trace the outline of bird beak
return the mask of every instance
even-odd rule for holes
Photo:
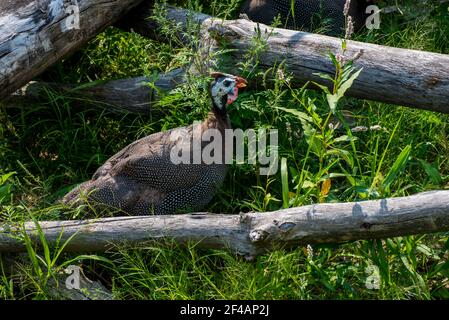
[[[236,87],[239,88],[243,88],[247,86],[247,82],[246,79],[242,78],[243,77],[236,76]]]

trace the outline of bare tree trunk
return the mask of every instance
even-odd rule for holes
[[[254,39],[259,38],[259,42],[265,45],[254,62],[263,72],[285,61],[286,68],[293,76],[293,86],[300,87],[309,80],[325,85],[330,84],[318,76],[317,72],[333,76],[335,71],[328,54],[341,52],[341,40],[331,37],[270,27],[245,20],[236,20],[224,21],[201,14],[168,6],[166,10],[166,16],[170,21],[181,24],[182,30],[187,31],[187,25],[201,24],[203,33],[202,46],[213,50],[222,44],[226,44],[226,48],[231,50],[227,58],[228,64],[222,66],[226,71],[236,74],[240,73],[239,64],[245,62],[249,49],[254,47]],[[348,41],[347,59],[360,54],[354,66],[364,69],[347,94],[353,97],[411,107],[449,113],[449,55],[389,47],[353,41]],[[147,19],[151,12],[151,3],[142,3],[128,21],[126,28],[134,30],[148,36],[155,36],[156,22]],[[252,85],[256,86],[258,80],[253,80]]]
[[[288,72],[293,75],[292,86],[299,87],[308,81],[315,81],[320,84],[329,85],[327,81],[317,76],[318,73],[334,75],[334,68],[328,56],[328,52],[339,52],[341,48],[341,40],[330,37],[281,29],[275,29],[245,20],[222,21],[206,15],[168,6],[166,10],[166,17],[171,21],[180,24],[182,30],[187,31],[189,25],[201,25],[202,37],[200,42],[201,54],[214,51],[224,43],[230,51],[226,61],[231,62],[226,64],[222,63],[220,69],[235,74],[242,73],[239,64],[247,61],[249,51],[254,45],[253,40],[258,37],[260,42],[264,44],[264,50],[260,51],[254,63],[263,71],[284,62]],[[423,109],[449,113],[449,55],[388,47],[352,41],[349,41],[347,56],[361,55],[354,65],[364,69],[347,94],[349,96]],[[77,91],[77,98],[97,101],[99,106],[109,106],[114,109],[142,113],[147,113],[150,105],[158,100],[159,96],[154,90],[142,82],[146,78],[140,77],[115,81]],[[156,32],[157,24],[153,21],[143,18],[150,14],[151,2],[129,18],[127,27],[149,36],[161,36]],[[184,70],[176,70],[167,74],[161,74],[153,83],[163,91],[168,91],[184,80]],[[214,63],[204,58],[194,65],[194,71],[205,73]],[[251,87],[257,87],[261,80],[256,78],[250,81]],[[71,88],[74,86],[66,85],[60,88]],[[51,87],[57,89],[57,85]]]
[[[107,0],[21,0],[17,1],[0,1],[0,99],[4,98],[27,83],[57,61],[80,47],[106,27],[112,24],[130,9],[142,0],[123,0],[119,1]]]
[[[198,213],[194,214],[106,218],[80,221],[46,221],[39,222],[48,242],[54,245],[62,233],[62,242],[75,235],[65,248],[69,251],[102,251],[122,243],[137,244],[153,240],[171,239],[180,244],[195,242],[202,248],[228,248],[232,251],[250,258],[279,246],[291,247],[319,243],[337,243],[362,239],[381,238],[437,232],[449,231],[449,191],[433,191],[406,197],[348,203],[326,203],[262,213],[249,213],[237,215]],[[0,252],[18,252],[26,250],[24,244],[20,239],[20,227],[13,225],[2,225],[0,229]],[[34,223],[28,221],[25,225],[26,232],[35,243],[40,244]]]
[[[158,75],[155,79],[143,76],[139,77],[92,84],[78,86],[71,84],[65,84],[38,82],[31,82],[14,93],[4,100],[4,105],[7,107],[23,106],[40,100],[44,100],[48,99],[44,93],[47,90],[54,91],[72,99],[79,105],[91,105],[117,112],[125,112],[147,114],[151,113],[151,106],[159,100],[161,94],[168,92],[184,81],[185,70],[181,69],[176,69],[167,73]]]

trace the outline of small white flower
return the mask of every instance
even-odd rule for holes
[[[379,131],[383,129],[380,125],[373,125],[375,126],[370,126],[370,130],[373,131]]]
[[[343,13],[346,18],[349,14],[349,12],[351,0],[346,0],[344,7]]]
[[[313,249],[311,245],[307,245],[306,249],[307,251],[307,255],[308,259],[312,259],[314,254]]]
[[[345,39],[349,39],[352,35],[354,31],[354,27],[353,23],[352,18],[351,16],[348,16],[346,31]]]
[[[359,132],[364,132],[368,131],[368,127],[364,126],[358,126],[353,128],[350,130],[354,133]]]

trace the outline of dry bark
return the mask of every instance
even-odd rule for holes
[[[154,79],[144,76],[132,78],[79,86],[71,84],[64,84],[40,82],[31,82],[14,93],[4,100],[4,105],[8,108],[27,105],[34,102],[48,100],[48,96],[44,91],[51,90],[71,99],[78,105],[93,105],[97,107],[104,108],[116,112],[126,112],[144,114],[149,114],[151,111],[151,106],[158,101],[161,95],[171,90],[184,81],[185,70],[180,68],[158,76]]]
[[[226,43],[226,48],[231,49],[226,61],[233,63],[221,66],[231,73],[238,74],[242,71],[237,67],[248,58],[246,54],[254,45],[253,40],[258,37],[265,45],[265,49],[259,53],[256,62],[261,71],[265,71],[283,62],[293,77],[293,86],[299,87],[310,80],[325,85],[330,84],[318,76],[317,72],[333,76],[335,71],[333,64],[328,56],[329,52],[337,53],[341,51],[341,39],[321,35],[270,27],[242,19],[225,21],[187,10],[168,6],[165,13],[168,20],[179,24],[182,30],[187,31],[189,25],[200,24],[203,36],[200,42],[202,47],[212,50]],[[347,59],[359,54],[360,57],[355,63],[355,67],[364,69],[359,77],[348,91],[347,96],[434,111],[449,113],[449,55],[390,47],[354,41],[348,41]],[[151,3],[142,3],[135,12],[126,27],[151,37],[155,35],[154,31],[158,24],[148,18],[151,14]],[[259,79],[254,79],[251,85],[256,86]]]
[[[287,70],[292,76],[292,87],[300,87],[310,80],[329,87],[329,82],[319,77],[317,72],[333,76],[335,70],[327,53],[332,52],[337,53],[341,51],[341,39],[302,32],[273,28],[242,19],[225,21],[203,14],[168,6],[165,13],[169,21],[179,24],[181,30],[186,32],[196,25],[201,30],[200,53],[204,58],[194,65],[194,72],[206,73],[214,66],[214,62],[209,60],[208,55],[225,44],[230,51],[225,63],[221,63],[220,69],[235,74],[240,74],[243,70],[238,66],[248,58],[247,53],[253,47],[255,38],[259,37],[259,41],[264,44],[264,50],[260,51],[255,61],[260,70],[265,71],[284,62]],[[347,96],[411,107],[449,113],[449,55],[389,47],[353,41],[349,41],[346,57],[361,56],[355,63],[356,68],[363,68],[362,73],[347,92]],[[155,90],[141,81],[146,79],[140,77],[120,80],[83,89],[77,92],[79,98],[97,101],[99,106],[109,106],[114,109],[141,113],[147,113],[150,105],[157,101],[159,96]],[[161,39],[160,33],[156,32],[158,25],[154,21],[147,19],[151,14],[152,2],[141,4],[128,18],[126,28],[135,30],[147,36]],[[185,80],[184,70],[179,69],[167,74],[160,74],[153,82],[163,92],[169,91]],[[250,86],[256,88],[261,82],[261,78],[250,79]],[[59,85],[59,89],[74,88],[70,85]],[[53,84],[52,88],[58,89],[58,85]],[[49,84],[39,84],[43,88]]]
[[[103,251],[122,243],[135,244],[164,239],[170,239],[180,244],[195,243],[201,248],[227,248],[236,253],[252,258],[259,254],[280,246],[291,247],[320,243],[338,243],[363,239],[380,238],[449,231],[449,191],[433,191],[405,197],[359,202],[318,204],[263,213],[247,213],[239,215],[202,213],[178,215],[119,217],[77,221],[42,221],[40,225],[49,243],[54,245],[62,232],[62,241],[76,234],[66,247],[66,251]],[[26,249],[23,243],[15,236],[20,235],[20,228],[15,225],[4,225],[0,226],[0,252],[20,252]],[[28,221],[25,225],[26,232],[38,246],[39,240],[34,223]]]
[[[106,27],[112,24],[134,6],[142,0],[123,0],[119,1],[97,0],[22,0],[18,1],[0,1],[0,99],[4,98],[27,83],[54,63],[80,47]]]

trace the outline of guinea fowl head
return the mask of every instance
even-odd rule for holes
[[[246,87],[247,82],[244,78],[237,76],[216,72],[210,74],[214,79],[210,87],[210,92],[212,100],[213,108],[214,112],[222,115],[226,115],[226,107],[236,100],[238,96],[238,89]]]

